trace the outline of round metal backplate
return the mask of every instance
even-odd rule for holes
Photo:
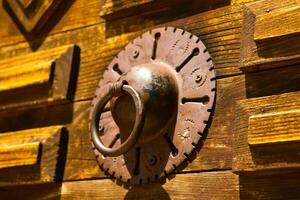
[[[165,134],[148,143],[142,144],[138,144],[126,154],[116,157],[104,157],[97,149],[93,148],[99,163],[102,169],[112,176],[129,183],[134,184],[148,183],[164,177],[184,162],[200,142],[211,114],[215,96],[215,77],[214,66],[210,56],[206,48],[197,36],[178,28],[168,27],[162,27],[145,33],[135,39],[124,48],[112,61],[108,67],[99,83],[99,87],[96,91],[96,96],[93,101],[92,110],[97,100],[103,86],[111,82],[115,82],[132,67],[145,63],[164,62],[173,67],[177,78],[179,88],[178,109],[177,113]],[[101,120],[102,132],[101,139],[106,146],[113,147],[119,146],[122,142],[122,134],[113,119],[111,112],[109,110],[102,114]]]

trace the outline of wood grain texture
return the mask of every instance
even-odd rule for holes
[[[7,59],[0,62],[0,107],[0,111],[11,109],[18,107],[19,108],[24,107],[28,108],[45,104],[51,104],[71,100],[74,92],[74,85],[76,80],[78,64],[78,47],[70,46],[72,47],[67,47],[44,52],[35,53],[27,55],[27,59],[22,59],[25,57],[19,57],[11,59]],[[60,54],[60,53],[63,48],[65,50]],[[29,63],[24,62],[28,59]],[[54,51],[56,55],[52,55]]]
[[[33,165],[38,163],[39,159],[39,154],[40,142],[32,142],[30,143],[22,144],[8,145],[4,146],[0,146],[0,169],[5,168],[20,166]]]
[[[243,28],[241,42],[240,69],[246,73],[256,71],[263,70],[292,65],[300,63],[299,57],[300,53],[300,49],[298,45],[290,45],[299,43],[299,38],[296,33],[297,26],[290,25],[290,23],[298,23],[298,17],[291,17],[296,15],[299,5],[300,5],[298,0],[285,0],[287,1],[278,0],[274,1],[270,0],[264,0],[247,4],[244,8]],[[284,16],[293,18],[293,20],[286,20]],[[278,21],[279,19],[284,21]]]
[[[297,137],[298,130],[294,131],[294,119],[298,122],[296,113],[300,106],[298,99],[300,94],[298,91],[293,93],[289,93],[265,97],[248,99],[239,101],[237,106],[236,121],[235,140],[233,160],[233,169],[238,173],[260,173],[276,171],[285,171],[299,169],[300,165],[299,148],[299,143],[294,143],[293,137]],[[263,122],[261,118],[259,123],[254,123],[250,121],[252,116],[277,116],[276,120],[272,122],[268,117]],[[253,142],[253,140],[258,141],[261,148],[249,146],[248,141]],[[292,141],[274,145],[269,145],[270,143],[281,142],[283,139]],[[267,123],[272,123],[271,130],[264,126]],[[284,119],[278,117],[279,114],[290,113],[287,115],[283,115]],[[266,135],[259,136],[265,131]],[[289,139],[284,137],[290,134]],[[266,133],[268,130],[273,132]],[[279,123],[284,121],[287,123]],[[295,112],[296,115],[291,115]],[[249,127],[250,124],[253,127]],[[249,131],[251,135],[249,137]]]
[[[197,13],[197,12],[212,9],[229,4],[229,0],[211,0],[204,3],[196,0],[190,0],[183,9],[177,9],[184,7],[175,5],[180,1],[182,5],[185,1],[180,0],[172,1],[155,1],[158,6],[145,5],[143,11],[137,6],[142,4],[147,0],[138,1],[130,0],[132,1],[124,0],[104,1],[104,3],[98,0],[81,0],[79,1],[69,1],[61,3],[55,13],[47,21],[47,22],[39,32],[32,37],[25,34],[22,31],[2,6],[0,9],[0,23],[2,28],[0,31],[0,36],[2,39],[0,42],[0,46],[5,46],[20,43],[26,41],[28,42],[33,50],[37,50],[45,39],[50,35],[54,35],[63,32],[74,30],[85,27],[91,26],[106,22],[103,18],[99,17],[99,13],[103,12],[112,14],[116,11],[121,11],[116,13],[122,14],[126,14],[126,16],[139,15],[139,18],[149,19],[149,16],[142,16],[145,14],[151,12],[153,13],[160,12],[160,20],[164,18],[164,21],[168,20],[169,21],[182,17],[182,15],[186,16]],[[164,5],[172,3],[173,7],[166,11]],[[134,8],[128,11],[124,12],[124,8]],[[153,23],[157,17],[151,16]],[[174,6],[177,11],[170,14],[174,8]],[[6,0],[0,0],[0,5]],[[168,17],[163,13],[168,12]],[[38,36],[39,40],[36,40],[36,36]]]
[[[61,187],[61,183],[45,183],[47,184],[27,185],[9,186],[1,187],[0,191],[0,195],[2,199],[9,200],[39,200],[43,199],[52,200],[60,200]]]
[[[299,188],[300,184],[300,176],[299,171],[294,173],[276,174],[264,176],[239,176],[240,192],[240,200],[246,199],[246,200],[250,199],[263,200],[283,200],[281,199],[298,200],[300,197],[300,192]]]
[[[299,33],[300,33],[300,23],[298,19],[300,18],[300,4],[297,6],[285,7],[281,9],[279,9],[275,11],[260,15],[256,17],[255,25],[254,40],[257,41],[269,39],[284,36],[288,36],[292,34]]]
[[[254,1],[256,0],[231,0],[230,3],[230,5],[239,5],[249,3]]]
[[[198,0],[175,0],[171,1],[165,0],[158,1],[154,0],[110,0],[102,2],[104,3],[101,6],[100,16],[107,20],[112,20],[118,18],[124,18],[130,16],[137,15],[144,16],[150,13],[157,11],[162,11],[170,13],[175,9],[178,9],[177,13],[179,13],[184,10],[186,12],[194,13],[199,12],[205,10],[209,10],[224,6],[229,5],[230,1],[228,0],[212,0],[208,1]],[[179,9],[177,8],[181,8],[181,11]]]
[[[12,160],[5,165],[3,164],[0,170],[0,186],[8,185],[25,184],[52,182],[56,180],[58,173],[58,162],[60,155],[60,145],[62,134],[61,126],[53,126],[44,128],[30,129],[21,131],[5,133],[0,135],[1,146],[0,149],[6,149],[9,153],[0,153],[1,160]],[[29,160],[26,161],[26,155]],[[16,164],[12,165],[13,161]],[[15,159],[19,158],[19,161]],[[38,145],[41,144],[41,147]]]
[[[265,145],[288,144],[292,142],[300,142],[300,122],[299,124],[300,116],[300,109],[291,108],[291,110],[273,113],[261,114],[250,116],[249,120],[248,129],[248,144],[251,146],[261,146]],[[276,146],[273,147],[276,148]]]
[[[32,63],[14,67],[7,68],[1,69],[0,67],[0,92],[21,88],[32,85],[41,84],[43,84],[49,82],[51,77],[51,70],[52,62],[50,61],[46,62]]]
[[[107,179],[99,180],[68,182],[63,183],[61,191],[61,200],[74,199],[90,199],[88,198],[97,199],[238,199],[239,194],[238,189],[238,177],[230,172],[206,172],[208,173],[188,174],[179,174],[174,177],[163,185],[157,183],[157,184],[142,185],[126,189],[116,184],[111,180]]]

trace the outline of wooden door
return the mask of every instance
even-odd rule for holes
[[[51,0],[0,0],[0,145],[0,199],[300,199],[299,152],[299,103],[300,75],[299,60],[300,4],[299,0],[199,0],[160,0],[79,0],[73,1]],[[96,87],[110,61],[125,45],[140,34],[153,28],[171,26],[186,30],[198,36],[204,43],[213,60],[217,78],[216,98],[212,119],[201,143],[183,165],[162,182],[139,185],[125,185],[108,176],[101,169],[96,161],[89,138],[89,111]]]

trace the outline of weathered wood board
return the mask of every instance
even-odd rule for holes
[[[267,171],[286,171],[299,169],[300,165],[299,148],[299,116],[298,112],[300,107],[299,92],[290,93],[265,97],[248,99],[239,101],[237,108],[236,119],[235,141],[233,159],[233,170],[239,173],[263,173]]]
[[[5,133],[6,134],[0,134],[0,139],[1,143],[0,148],[0,186],[24,184],[34,184],[58,181],[62,175],[61,167],[64,167],[64,157],[65,152],[64,151],[66,143],[65,139],[66,137],[61,126],[51,126],[51,127],[31,129],[21,131]]]
[[[22,109],[50,104],[60,103],[68,101],[71,101],[74,95],[74,87],[76,83],[76,78],[78,69],[79,55],[79,48],[76,46],[69,46],[65,47],[57,48],[42,52],[28,54],[26,56],[21,56],[10,59],[5,59],[0,62],[0,111],[16,109]]]
[[[241,46],[240,69],[246,72],[249,72],[287,66],[300,63],[300,49],[298,45],[290,45],[299,43],[299,10],[300,2],[297,0],[288,0],[284,1],[278,0],[264,0],[247,4],[244,8],[243,27],[241,42]]]

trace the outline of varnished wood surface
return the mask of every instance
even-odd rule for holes
[[[296,34],[300,32],[300,26],[299,22],[300,14],[300,3],[299,5],[287,7],[282,8],[270,13],[263,14],[256,17],[255,27],[254,38],[256,41],[269,39],[278,37],[283,36],[288,36],[292,34]],[[278,26],[279,23],[282,26]]]
[[[236,128],[235,135],[233,161],[233,169],[239,173],[262,173],[265,171],[278,171],[299,170],[300,165],[299,152],[299,143],[296,142],[299,129],[294,130],[295,126],[299,121],[297,114],[299,108],[299,92],[294,93],[288,93],[280,95],[249,99],[239,101],[237,108]],[[268,119],[257,121],[251,121],[251,117],[255,116],[276,116],[278,119]],[[263,125],[269,123],[269,128]]]
[[[1,162],[0,177],[0,186],[24,184],[35,184],[39,183],[52,182],[56,180],[58,175],[60,175],[57,167],[63,165],[63,161],[59,161],[60,154],[63,153],[61,145],[62,137],[62,133],[61,126],[50,126],[52,127],[38,128],[6,133],[4,134],[0,134],[0,158]],[[62,162],[59,165],[58,162]]]
[[[2,168],[6,168],[20,166],[33,165],[38,163],[39,157],[39,150],[41,143],[39,142],[31,142],[31,143],[0,146],[0,169]]]
[[[81,181],[73,182],[67,182],[63,183],[61,191],[61,200],[74,199],[150,199],[215,199],[238,199],[239,194],[238,177],[230,172],[206,172],[208,173],[190,174],[179,174],[175,177],[162,185],[158,184],[153,184],[141,186],[137,186],[127,189],[119,186],[111,180],[107,179],[101,180]]]
[[[243,29],[241,39],[241,46],[240,67],[242,71],[250,72],[294,65],[300,63],[299,57],[300,53],[300,49],[298,45],[290,45],[299,43],[299,38],[297,32],[297,25],[293,26],[294,23],[298,23],[297,10],[300,4],[298,0],[288,0],[284,1],[278,0],[263,0],[261,1],[255,1],[252,3],[246,4],[244,8]]]
[[[48,62],[44,63],[42,62],[38,62],[40,63],[31,63],[26,65],[28,66],[16,66],[18,67],[0,69],[0,92],[11,90],[28,86],[30,85],[41,84],[48,82],[50,80],[51,72],[51,66],[52,62]]]
[[[291,107],[291,109],[286,111],[278,112],[271,113],[261,114],[250,116],[249,121],[248,143],[252,146],[273,145],[284,143],[299,142],[300,138],[300,122],[299,124],[300,116],[300,108]]]

